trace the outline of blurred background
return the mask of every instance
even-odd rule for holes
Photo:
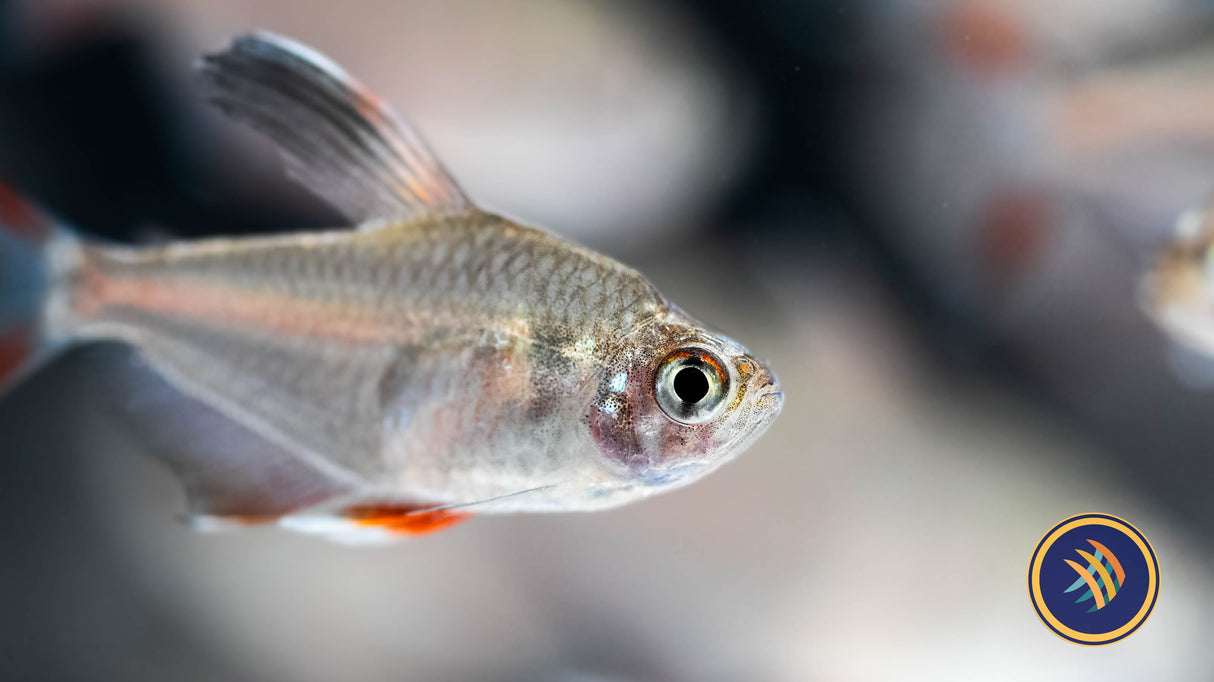
[[[191,62],[250,28],[274,29],[324,51],[413,119],[473,198],[635,265],[672,299],[771,360],[787,396],[783,415],[749,453],[699,484],[630,507],[596,514],[484,518],[387,549],[353,549],[270,529],[201,537],[180,522],[184,495],[111,414],[95,367],[124,351],[102,347],[78,350],[0,404],[0,680],[1083,680],[1214,680],[1214,361],[1175,346],[1143,316],[1137,284],[1182,211],[1204,205],[1214,191],[1214,3],[1207,0],[751,0],[10,0],[0,3],[0,175],[89,233],[119,241],[328,227],[336,215],[287,181],[270,146],[206,108],[191,81]],[[1025,592],[1025,566],[1041,535],[1063,517],[1093,510],[1127,517],[1155,544],[1163,585],[1152,619],[1129,639],[1095,650],[1055,638],[1036,618]]]

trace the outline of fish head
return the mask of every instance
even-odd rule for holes
[[[709,331],[677,310],[667,310],[616,342],[593,391],[585,420],[603,466],[617,483],[601,492],[615,504],[692,482],[739,455],[771,425],[782,408],[783,398],[775,374],[736,341]]]
[[[1214,352],[1214,223],[1209,212],[1194,212],[1185,213],[1178,221],[1174,236],[1171,241],[1159,254],[1155,263],[1141,283],[1139,295],[1142,306],[1155,322],[1178,341],[1208,352]]]

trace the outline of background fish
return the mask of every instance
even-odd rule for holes
[[[323,56],[280,37],[262,34],[238,38],[227,51],[204,60],[200,72],[215,102],[227,113],[263,132],[280,146],[293,177],[337,208],[357,229],[266,238],[177,243],[155,248],[123,248],[83,243],[6,193],[0,220],[10,228],[3,244],[7,292],[0,366],[12,384],[60,348],[83,341],[116,340],[138,348],[144,364],[125,369],[155,449],[184,481],[193,517],[203,526],[265,522],[347,538],[432,530],[460,520],[472,510],[487,512],[593,510],[622,504],[695,480],[740,453],[772,423],[783,402],[774,375],[736,342],[708,330],[664,299],[639,273],[598,254],[475,208],[408,125]]]
[[[1141,293],[1142,303],[1149,316],[1174,339],[1188,348],[1207,355],[1214,355],[1214,226],[1209,211],[1194,210],[1185,213],[1178,219],[1172,240],[1160,253],[1153,268],[1144,279]]]

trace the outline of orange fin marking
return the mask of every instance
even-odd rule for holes
[[[49,232],[45,222],[37,211],[14,190],[0,181],[0,224],[23,238],[35,241],[42,241],[47,237]]]
[[[439,531],[470,518],[474,514],[470,512],[450,510],[419,511],[425,507],[413,507],[405,505],[383,504],[354,505],[344,510],[343,515],[361,525],[385,528],[390,531],[404,534],[417,535]]]
[[[32,334],[27,328],[20,328],[0,334],[0,383],[2,383],[25,362],[33,351]]]

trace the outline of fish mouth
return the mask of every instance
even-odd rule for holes
[[[762,394],[756,398],[756,405],[765,415],[764,419],[771,420],[782,410],[784,399],[784,393],[779,391],[772,391]]]
[[[777,412],[781,409],[785,397],[783,392],[779,388],[778,383],[773,379],[759,387],[756,392],[755,401],[756,405],[764,409]]]

